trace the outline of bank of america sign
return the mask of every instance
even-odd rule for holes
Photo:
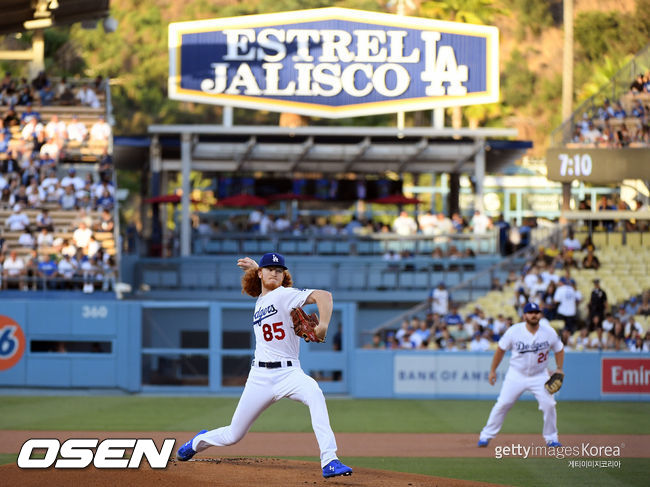
[[[299,11],[175,23],[169,25],[169,95],[171,99],[334,118],[497,102],[499,93],[498,30],[494,27],[442,21],[338,8],[325,8]]]

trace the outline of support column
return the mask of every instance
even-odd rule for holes
[[[564,31],[563,46],[562,109],[562,119],[564,130],[563,136],[564,140],[568,140],[572,132],[572,124],[571,117],[573,110],[572,106],[573,96],[573,76],[574,56],[573,43],[574,39],[573,24],[573,20],[574,13],[573,4],[574,0],[563,0]],[[570,183],[562,182],[562,211],[570,210],[570,204],[571,188]]]
[[[455,213],[460,213],[459,203],[460,185],[460,173],[449,173],[449,191],[447,199],[447,216],[451,217]]]
[[[160,143],[157,135],[152,138],[150,149],[150,164],[151,172],[150,193],[152,197],[160,196],[162,161]],[[163,242],[162,233],[162,229],[160,213],[160,204],[155,202],[152,206],[151,231],[147,253],[147,255],[157,257],[162,255]],[[141,221],[146,222],[145,217]]]
[[[38,74],[40,72],[45,70],[44,57],[44,31],[40,29],[33,32],[32,45],[33,57],[29,67],[30,79],[34,79]]]
[[[234,116],[233,107],[229,106],[224,106],[222,109],[222,125],[225,127],[232,127],[233,125]]]
[[[444,128],[445,113],[445,109],[443,108],[437,108],[432,111],[432,124],[433,128],[440,129]]]
[[[191,255],[191,247],[190,249],[191,239],[190,202],[190,179],[191,163],[192,135],[184,132],[181,136],[181,161],[182,167],[181,178],[181,186],[182,190],[181,203],[180,238],[180,255],[183,257]]]
[[[475,172],[474,170],[476,192],[475,197],[474,209],[483,212],[483,203],[484,183],[486,167],[485,140],[479,140],[480,146],[474,158],[475,162]]]

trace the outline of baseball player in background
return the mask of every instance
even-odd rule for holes
[[[277,253],[266,253],[258,264],[248,257],[238,260],[237,264],[245,273],[242,279],[242,291],[257,298],[252,321],[256,342],[253,363],[243,392],[230,425],[209,431],[204,430],[180,447],[177,453],[178,460],[187,461],[197,453],[211,446],[226,446],[234,444],[241,440],[261,413],[272,404],[285,397],[304,403],[309,407],[312,424],[320,450],[322,473],[325,478],[352,474],[352,469],[339,461],[336,454],[337,446],[330,424],[325,398],[316,381],[301,370],[299,359],[300,338],[294,332],[290,314],[292,309],[315,303],[319,313],[319,323],[314,330],[318,338],[325,339],[333,308],[332,295],[326,290],[298,289],[292,288],[292,278],[286,266],[284,257]]]
[[[542,314],[538,304],[529,302],[524,306],[523,315],[524,321],[512,325],[501,338],[493,358],[488,379],[492,386],[496,381],[496,371],[507,350],[512,350],[508,369],[498,398],[490,413],[487,423],[480,433],[478,447],[486,447],[491,439],[495,437],[501,428],[508,412],[523,392],[527,390],[533,393],[543,414],[543,436],[548,447],[561,447],[558,438],[556,408],[556,400],[545,388],[545,383],[549,378],[547,363],[550,351],[553,350],[557,367],[556,372],[562,373],[564,358],[563,344],[555,330],[547,324],[539,324]]]

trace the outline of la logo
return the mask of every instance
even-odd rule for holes
[[[275,255],[273,255],[273,260],[274,262],[278,262],[279,260],[277,256]]]

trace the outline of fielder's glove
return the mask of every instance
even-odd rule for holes
[[[551,394],[558,392],[562,386],[564,377],[565,374],[558,372],[553,373],[545,384],[545,389]]]
[[[307,342],[318,342],[316,343],[324,342],[324,339],[319,338],[316,334],[314,329],[319,323],[318,317],[313,313],[309,316],[302,308],[298,307],[299,308],[293,308],[290,314],[293,324],[294,331],[296,335],[302,338]]]

